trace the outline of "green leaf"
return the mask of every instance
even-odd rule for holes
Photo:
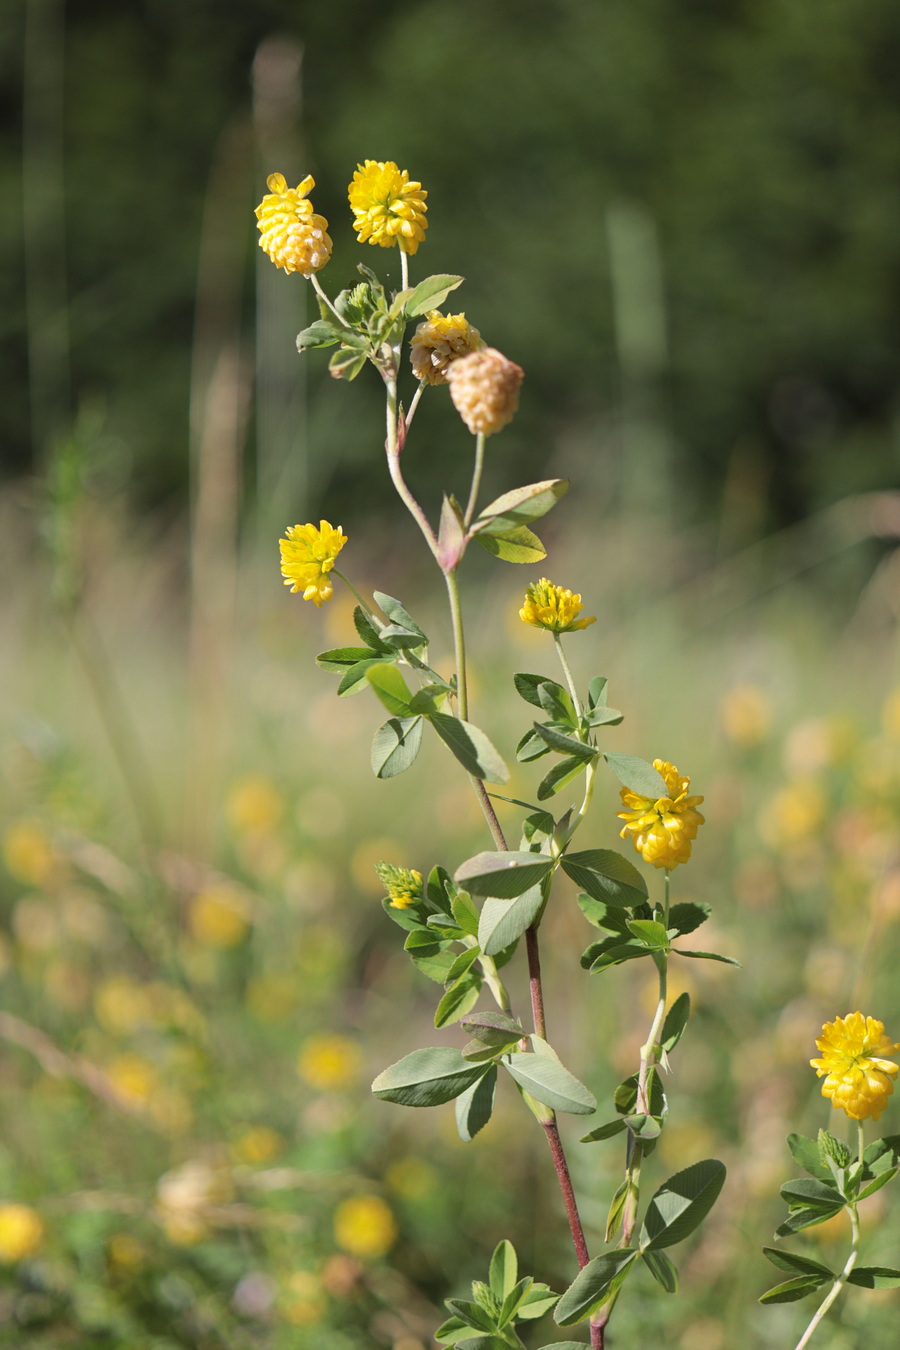
[[[469,1142],[488,1122],[492,1114],[497,1080],[497,1068],[492,1063],[485,1073],[457,1097],[455,1106],[456,1122],[459,1136],[463,1142]]]
[[[445,574],[454,570],[463,556],[467,542],[462,509],[454,496],[444,494],[439,527],[437,559],[439,565]]]
[[[436,983],[442,985],[446,985],[449,970],[455,959],[453,952],[448,950],[441,950],[434,954],[425,954],[415,951],[410,951],[409,954],[413,962],[420,971]]]
[[[465,1015],[461,1022],[462,1028],[476,1040],[487,1046],[499,1045],[511,1040],[515,1042],[522,1039],[526,1034],[519,1021],[502,1012],[481,1011]]]
[[[392,625],[418,635],[423,643],[428,641],[426,635],[412,618],[400,601],[385,593],[374,591],[373,596],[374,601],[390,620]]]
[[[626,1118],[633,1113],[637,1104],[638,1097],[639,1075],[634,1073],[621,1082],[616,1089],[613,1097],[615,1108]],[[666,1098],[659,1070],[654,1067],[649,1072],[647,1086],[651,1114],[656,1117],[663,1115],[666,1109]]]
[[[638,919],[629,921],[627,926],[632,935],[644,944],[648,949],[664,951],[668,948],[669,940],[665,927],[660,923],[653,920]]]
[[[453,965],[448,973],[448,984],[454,982],[467,972],[477,959],[480,953],[478,947],[470,947],[460,953],[454,960]]]
[[[669,914],[669,930],[676,930],[676,935],[685,935],[695,930],[704,923],[712,912],[712,907],[708,904],[691,902],[677,904],[672,907]]]
[[[564,855],[561,864],[568,876],[591,897],[615,908],[630,908],[643,902],[648,894],[647,885],[639,870],[626,858],[613,850],[593,849]]]
[[[741,968],[741,963],[735,959],[716,953],[704,951],[688,950],[672,947],[671,954],[693,959],[702,959],[715,961],[721,963],[730,965],[737,968]]]
[[[466,891],[461,891],[454,898],[452,902],[452,913],[463,932],[470,936],[477,937],[479,920],[479,913]]]
[[[459,977],[450,987],[441,999],[434,1015],[434,1024],[436,1028],[442,1028],[455,1022],[473,1008],[478,999],[483,982],[482,976],[476,972],[468,972]]]
[[[795,1302],[800,1300],[820,1287],[823,1282],[812,1276],[799,1276],[793,1279],[778,1285],[770,1289],[759,1298],[759,1303],[765,1305]]]
[[[842,1211],[844,1207],[842,1203],[827,1208],[800,1206],[792,1210],[788,1217],[776,1230],[776,1237],[785,1237],[790,1236],[805,1229],[825,1222]]]
[[[387,1068],[373,1082],[372,1091],[379,1099],[414,1107],[425,1107],[437,1105],[453,1099],[484,1077],[487,1071],[484,1066],[468,1064],[457,1049],[444,1047],[417,1050]]]
[[[591,973],[599,973],[608,968],[632,960],[651,956],[649,949],[641,942],[634,940],[613,945],[599,944],[603,949],[596,956],[589,966]]]
[[[340,682],[337,691],[339,697],[351,695],[362,691],[368,684],[368,672],[377,664],[381,664],[385,658],[379,654],[369,659],[361,661],[347,669]]]
[[[887,1267],[875,1266],[873,1267],[856,1267],[848,1277],[848,1282],[866,1288],[892,1288],[900,1286],[900,1270]]]
[[[641,1253],[642,1258],[656,1280],[665,1291],[672,1294],[676,1293],[678,1288],[678,1276],[676,1268],[663,1251],[647,1251]]]
[[[581,1138],[580,1142],[584,1143],[601,1141],[615,1136],[627,1129],[626,1121],[622,1118],[617,1118],[597,1128]]]
[[[542,911],[545,901],[540,885],[533,887],[514,900],[508,901],[491,897],[485,900],[480,917],[478,939],[482,951],[489,956],[495,956],[518,938],[527,930]]]
[[[546,679],[538,685],[537,692],[540,707],[549,715],[554,722],[562,726],[577,730],[579,725],[578,717],[570,693],[565,688],[554,681]]]
[[[512,1243],[504,1239],[497,1245],[492,1256],[489,1269],[489,1284],[494,1295],[501,1302],[508,1297],[518,1282],[518,1263],[516,1251]]]
[[[471,1328],[459,1318],[451,1317],[440,1326],[434,1334],[434,1339],[447,1344],[457,1344],[462,1337],[467,1336]]]
[[[521,1279],[503,1300],[497,1320],[498,1328],[503,1328],[511,1322],[518,1310],[521,1303],[533,1282],[532,1277],[526,1276]]]
[[[835,1278],[833,1272],[826,1266],[814,1260],[777,1248],[763,1246],[762,1251],[769,1261],[778,1268],[788,1273],[820,1276],[824,1280]]]
[[[436,732],[463,766],[473,777],[492,782],[507,782],[509,774],[501,757],[485,733],[470,723],[443,713],[434,713],[429,719]]]
[[[780,1195],[787,1201],[791,1208],[800,1205],[816,1208],[831,1208],[834,1204],[842,1205],[843,1200],[840,1194],[832,1184],[816,1179],[801,1178],[790,1181],[781,1187]]]
[[[359,636],[368,647],[377,651],[382,645],[380,641],[380,630],[375,624],[373,620],[359,604],[353,610],[353,622]]]
[[[301,352],[306,349],[327,347],[333,345],[340,340],[343,330],[328,322],[320,319],[301,331],[297,336],[296,341],[297,348]]]
[[[562,692],[562,686],[545,676],[521,672],[514,675],[514,684],[517,691],[524,700],[533,706],[539,708],[543,707],[538,691],[541,685],[549,684]]]
[[[897,1174],[898,1168],[893,1168],[885,1172],[880,1173],[877,1177],[867,1184],[860,1190],[858,1200],[866,1199],[894,1178]]]
[[[367,352],[356,352],[353,347],[343,345],[330,359],[328,368],[332,378],[344,379],[349,382],[354,380],[365,366],[367,359]]]
[[[660,773],[649,763],[633,755],[609,752],[605,752],[604,757],[616,776],[623,785],[631,791],[654,801],[667,796],[668,792],[665,782]]]
[[[568,490],[569,481],[564,479],[551,479],[514,489],[497,498],[481,511],[472,526],[472,534],[487,529],[503,529],[527,524],[545,515]]]
[[[369,647],[341,647],[326,651],[316,656],[316,663],[323,669],[333,672],[343,673],[363,660],[370,659],[378,659],[378,653]]]
[[[534,723],[532,730],[538,736],[547,744],[550,749],[562,754],[567,754],[588,762],[596,758],[599,752],[595,747],[563,733],[555,729],[552,725],[544,723]]]
[[[586,894],[580,893],[577,897],[577,902],[584,916],[593,926],[622,937],[627,936],[627,910],[617,907],[613,907]]]
[[[449,1309],[458,1317],[472,1327],[490,1332],[495,1329],[494,1320],[481,1305],[473,1301],[458,1299],[445,1299],[445,1306]]]
[[[587,761],[580,757],[570,757],[558,762],[545,776],[539,785],[537,792],[538,801],[544,801],[566,786],[576,777],[585,770]]]
[[[518,762],[523,763],[532,762],[550,753],[550,746],[532,730],[528,730],[516,745],[515,755]]]
[[[725,1166],[718,1160],[708,1159],[697,1163],[673,1175],[657,1190],[648,1207],[642,1231],[642,1249],[659,1250],[681,1241],[697,1228],[715,1203],[724,1183],[726,1172]]]
[[[586,717],[587,725],[593,728],[609,725],[619,725],[624,719],[624,714],[616,709],[605,707],[600,707],[589,712]]]
[[[552,858],[528,852],[482,852],[467,860],[457,868],[453,879],[472,894],[500,899],[513,899],[540,882],[554,867]]]
[[[421,748],[423,730],[423,720],[421,715],[409,718],[391,718],[378,729],[374,735],[371,752],[371,765],[376,777],[383,779],[396,776],[409,768],[416,758]]]
[[[627,1199],[632,1189],[632,1183],[627,1175],[617,1188],[610,1203],[605,1226],[604,1240],[608,1243],[612,1242],[621,1227],[623,1215]]]
[[[396,665],[380,662],[367,671],[367,678],[371,687],[388,712],[397,717],[409,716],[412,694]]]
[[[509,1344],[503,1337],[488,1335],[480,1335],[455,1342],[458,1350],[509,1350]]]
[[[539,1282],[534,1282],[520,1305],[517,1315],[519,1320],[531,1320],[541,1317],[557,1303],[559,1297],[546,1284]]]
[[[540,561],[546,557],[546,552],[540,540],[531,530],[524,526],[509,529],[500,536],[482,531],[474,536],[488,552],[502,560],[518,564],[528,564]]]
[[[555,1342],[547,1346],[541,1347],[541,1350],[585,1350],[586,1343],[581,1341],[577,1342],[569,1340],[561,1342]]]
[[[531,1039],[535,1054],[514,1053],[503,1058],[503,1063],[517,1083],[540,1102],[554,1110],[577,1115],[592,1114],[596,1109],[596,1100],[590,1090],[565,1068],[550,1045],[536,1034]]]
[[[596,1257],[587,1264],[560,1298],[554,1313],[554,1320],[561,1326],[569,1326],[588,1319],[596,1309],[618,1290],[639,1253],[635,1249],[623,1248]]]
[[[439,308],[448,295],[462,283],[463,277],[450,274],[436,274],[425,279],[408,293],[403,293],[406,297],[403,301],[403,316],[410,319],[424,314],[433,309]],[[398,296],[397,301],[403,297]]]
[[[685,992],[677,998],[666,1015],[660,1037],[660,1043],[664,1052],[669,1053],[675,1048],[685,1029],[690,1015],[690,995]]]
[[[830,1170],[823,1162],[820,1156],[817,1142],[799,1134],[793,1133],[787,1136],[788,1147],[795,1161],[806,1171],[821,1181],[830,1182],[832,1178]]]
[[[608,682],[607,677],[596,676],[591,679],[588,686],[588,708],[592,710],[597,707],[606,705],[607,700]]]

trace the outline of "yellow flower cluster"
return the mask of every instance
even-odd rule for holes
[[[315,213],[306,195],[315,185],[314,177],[308,176],[294,189],[288,187],[283,174],[273,173],[266,179],[269,191],[255,211],[261,236],[258,244],[276,265],[287,273],[299,272],[307,279],[327,263],[331,255],[332,241],[327,232],[328,221]]]
[[[619,836],[625,838],[630,834],[635,848],[647,862],[658,868],[670,869],[690,859],[692,844],[699,826],[706,819],[695,808],[704,800],[702,796],[689,796],[690,778],[681,775],[676,767],[657,758],[652,764],[665,780],[667,795],[656,800],[632,792],[626,788],[621,789],[622,804],[628,809],[617,814],[626,822]]]
[[[831,1098],[833,1109],[843,1109],[850,1119],[860,1120],[871,1118],[877,1121],[893,1092],[899,1066],[882,1056],[895,1054],[900,1048],[900,1044],[892,1042],[884,1033],[884,1023],[856,1011],[823,1026],[822,1036],[815,1041],[822,1057],[809,1061],[819,1077],[825,1077],[821,1095]]]
[[[472,434],[493,435],[510,422],[518,407],[520,386],[524,376],[523,369],[494,348],[485,346],[480,349],[451,362],[445,373],[453,402],[462,419]]]
[[[442,315],[437,309],[428,313],[425,320],[417,326],[411,342],[410,358],[416,378],[430,385],[447,384],[446,371],[451,362],[472,352],[482,349],[485,345],[478,330],[468,323],[464,313],[453,315]]]
[[[400,909],[407,908],[423,898],[423,882],[421,874],[417,870],[401,868],[384,862],[380,862],[375,865],[376,873],[383,884],[387,893],[391,907]]]
[[[281,555],[281,572],[293,594],[301,590],[304,600],[312,600],[318,609],[333,596],[333,587],[329,574],[333,568],[337,556],[347,540],[339,527],[335,528],[322,519],[318,528],[310,523],[286,528],[286,537],[279,540]]]
[[[542,628],[555,633],[563,633],[585,628],[597,620],[592,616],[578,617],[583,607],[580,594],[573,594],[570,590],[554,584],[545,578],[528,586],[523,606],[518,613],[522,621],[538,628]]]
[[[348,1198],[339,1204],[334,1214],[334,1227],[335,1239],[340,1247],[356,1256],[374,1258],[385,1255],[394,1244],[398,1236],[397,1225],[392,1212],[386,1202],[376,1195],[359,1195]]]
[[[349,203],[353,212],[358,241],[389,248],[398,243],[403,252],[413,256],[423,240],[427,226],[425,199],[428,195],[419,182],[410,181],[408,171],[399,169],[396,163],[367,160],[358,167],[348,188]]]

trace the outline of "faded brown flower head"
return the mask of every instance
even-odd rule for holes
[[[518,406],[520,385],[524,376],[523,369],[494,348],[486,347],[451,362],[445,373],[455,407],[472,434],[492,435],[503,428],[513,418]]]

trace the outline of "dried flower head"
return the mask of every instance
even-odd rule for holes
[[[524,374],[522,368],[491,347],[484,347],[478,350],[451,362],[446,371],[446,377],[455,407],[472,434],[492,435],[508,424],[518,408],[519,390]]]
[[[335,528],[322,519],[318,528],[310,523],[288,527],[284,538],[279,541],[281,556],[281,571],[287,585],[291,587],[292,593],[302,591],[304,600],[312,600],[317,608],[332,598],[333,590],[330,574],[338,554],[347,540],[339,527]]]
[[[385,889],[391,907],[400,909],[409,907],[423,898],[423,878],[417,870],[403,868],[384,862],[380,862],[375,865],[375,870]]]
[[[468,323],[464,313],[453,315],[444,315],[435,310],[428,313],[425,320],[418,325],[411,341],[410,357],[414,373],[418,379],[432,385],[447,384],[446,371],[451,362],[474,351],[481,350],[485,345],[478,330]]]
[[[825,1077],[821,1095],[831,1098],[833,1109],[843,1109],[850,1119],[863,1120],[870,1117],[877,1121],[893,1092],[899,1066],[882,1056],[895,1054],[900,1048],[900,1044],[894,1043],[884,1034],[884,1023],[856,1011],[823,1026],[821,1037],[815,1041],[822,1054],[820,1058],[809,1061],[819,1077]]]
[[[276,266],[288,273],[298,272],[308,278],[327,263],[331,255],[332,241],[327,232],[328,221],[315,213],[306,195],[315,185],[314,177],[308,176],[294,189],[289,188],[283,174],[273,173],[266,179],[269,191],[255,211],[261,236],[259,244]]]
[[[522,621],[536,627],[546,629],[555,633],[563,633],[585,628],[597,620],[592,616],[578,617],[583,607],[580,594],[574,594],[568,589],[555,585],[545,577],[528,585],[523,606],[518,613]]]
[[[407,170],[400,170],[396,163],[367,160],[358,167],[348,188],[349,203],[353,212],[358,241],[389,248],[398,244],[403,252],[413,256],[424,239],[427,224],[425,199],[428,195],[419,182],[410,181]]]
[[[622,804],[628,809],[617,814],[626,822],[619,836],[625,838],[630,834],[635,848],[645,860],[656,867],[671,869],[690,858],[693,839],[705,818],[695,808],[705,799],[701,796],[689,796],[690,778],[681,775],[675,765],[655,758],[653,766],[666,782],[667,795],[655,800],[622,788],[621,793]]]

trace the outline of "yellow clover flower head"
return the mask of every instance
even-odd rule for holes
[[[349,1197],[339,1204],[334,1214],[334,1234],[338,1245],[355,1256],[375,1258],[385,1255],[394,1244],[398,1236],[398,1229],[392,1210],[385,1201],[378,1196],[369,1194]]]
[[[518,613],[522,621],[538,628],[542,628],[555,633],[563,633],[585,628],[597,620],[592,616],[579,617],[583,607],[580,594],[573,594],[571,590],[555,585],[545,577],[528,586],[523,606]]]
[[[398,243],[403,252],[413,256],[424,239],[427,224],[425,199],[428,195],[419,182],[410,181],[407,170],[400,170],[395,162],[366,161],[359,165],[348,188],[349,203],[353,212],[358,241],[389,248]]]
[[[464,313],[453,315],[442,315],[437,309],[428,313],[425,320],[417,326],[411,342],[410,358],[416,378],[430,385],[447,384],[446,371],[451,362],[470,353],[484,348],[485,344],[478,330],[467,321]]]
[[[523,369],[494,348],[485,346],[478,350],[451,362],[446,372],[453,403],[471,434],[494,435],[511,421],[518,407],[520,386],[524,377]]]
[[[833,1109],[843,1109],[849,1118],[859,1120],[870,1118],[877,1121],[893,1092],[899,1066],[882,1056],[895,1054],[900,1048],[900,1044],[892,1042],[884,1033],[884,1023],[856,1011],[823,1026],[821,1037],[815,1041],[822,1057],[809,1061],[819,1077],[825,1077],[821,1095],[831,1098]]]
[[[423,898],[423,878],[417,870],[403,868],[384,862],[380,862],[375,865],[375,870],[385,888],[391,907],[401,909],[409,907]]]
[[[280,539],[281,572],[293,594],[302,590],[303,599],[313,601],[317,608],[332,598],[333,586],[330,577],[337,555],[348,540],[339,527],[335,528],[322,519],[318,528],[310,523],[288,527],[285,538]]]
[[[621,788],[621,798],[626,810],[617,814],[626,823],[620,832],[622,839],[631,836],[635,849],[645,861],[659,868],[671,869],[680,863],[687,862],[691,855],[692,841],[705,817],[695,809],[704,800],[703,796],[689,796],[690,778],[682,775],[673,764],[655,758],[653,766],[665,780],[667,795],[655,800]]]
[[[0,1263],[9,1264],[33,1255],[40,1246],[44,1235],[44,1225],[38,1214],[30,1207],[19,1203],[8,1202],[0,1204]]]
[[[283,174],[273,173],[266,179],[269,192],[255,210],[261,235],[259,245],[276,265],[288,274],[298,272],[307,278],[325,266],[331,255],[332,241],[327,232],[328,223],[325,217],[315,214],[306,194],[315,186],[315,179],[309,174],[296,188],[289,188]]]

